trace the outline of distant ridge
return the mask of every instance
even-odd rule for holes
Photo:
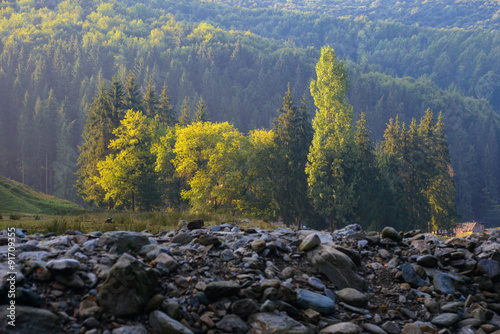
[[[0,214],[22,213],[37,214],[66,214],[84,210],[83,208],[76,204],[66,200],[61,199],[48,195],[42,193],[18,182],[0,176]]]

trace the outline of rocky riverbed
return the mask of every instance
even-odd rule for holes
[[[59,333],[116,334],[166,333],[170,334],[207,333],[291,333],[295,334],[318,333],[416,333],[500,333],[500,231],[495,231],[444,240],[436,236],[415,231],[400,233],[388,227],[380,233],[363,231],[359,225],[351,225],[331,233],[315,231],[295,231],[283,228],[270,231],[227,224],[205,227],[202,221],[180,222],[178,230],[156,234],[121,231],[83,234],[76,231],[69,231],[63,235],[41,234],[28,235],[22,230],[16,230],[14,271],[8,264],[8,231],[0,231],[0,276],[2,284],[0,288],[0,333],[53,334]],[[15,271],[15,328],[9,325],[10,290],[13,283],[10,273]]]

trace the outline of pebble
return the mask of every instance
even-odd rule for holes
[[[16,258],[16,329],[21,333],[95,333],[116,334],[157,332],[214,334],[219,333],[403,333],[407,334],[440,333],[498,333],[500,328],[499,235],[491,233],[477,233],[465,238],[452,238],[445,241],[420,231],[408,231],[403,235],[391,228],[384,228],[383,233],[363,231],[359,225],[352,224],[333,233],[314,231],[295,231],[283,228],[272,231],[226,224],[207,227],[200,222],[182,223],[178,231],[165,231],[159,234],[123,231],[82,233],[71,231],[62,236],[33,234],[18,239]],[[7,281],[9,270],[4,261],[0,263],[0,304],[8,304]],[[0,245],[0,253],[6,258],[6,247]],[[4,332],[4,324],[0,321],[0,332]],[[0,316],[7,316],[3,307]]]

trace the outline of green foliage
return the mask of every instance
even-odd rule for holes
[[[198,122],[178,129],[176,134],[177,138],[174,151],[176,155],[174,162],[177,173],[186,179],[190,189],[182,190],[182,197],[189,200],[192,207],[197,210],[204,211],[216,210],[221,207],[232,208],[235,201],[239,198],[245,165],[245,152],[248,139],[233,126],[227,123]]]
[[[317,80],[311,81],[311,94],[314,98],[317,109],[313,123],[314,135],[308,157],[306,172],[308,176],[309,196],[316,210],[321,214],[329,219],[330,229],[340,226],[348,222],[352,216],[352,211],[356,203],[354,191],[357,180],[355,164],[356,160],[356,149],[354,139],[354,131],[352,126],[353,118],[353,109],[345,100],[345,96],[348,86],[347,73],[342,63],[336,61],[336,56],[332,48],[324,47],[319,61],[316,66]]]
[[[152,152],[152,145],[157,139],[154,131],[157,126],[153,120],[149,119],[139,111],[129,109],[120,126],[112,132],[117,137],[111,141],[109,147],[116,153],[108,155],[105,160],[98,162],[97,166],[99,173],[93,180],[105,190],[105,200],[112,201],[115,205],[134,211],[136,207],[142,210],[149,210],[160,205],[160,190],[157,183],[158,177],[155,170],[155,157]]]
[[[311,125],[308,120],[307,107],[307,102],[304,97],[299,109],[294,103],[289,84],[288,89],[283,99],[283,107],[279,110],[281,114],[276,120],[273,127],[273,132],[276,134],[275,139],[279,155],[282,159],[276,162],[276,168],[280,177],[277,181],[277,187],[276,200],[279,204],[279,214],[286,224],[293,222],[300,225],[303,220],[309,218],[310,210],[309,202],[306,200],[307,196],[307,177],[305,170],[309,148],[311,144],[313,130]]]
[[[82,211],[83,209],[79,206],[68,201],[59,199],[42,193],[19,183],[2,177],[0,177],[0,196],[2,199],[0,202],[0,212],[3,214],[12,214],[17,215],[21,213],[26,214],[68,214]]]

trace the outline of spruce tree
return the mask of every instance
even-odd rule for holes
[[[162,91],[159,98],[158,113],[160,123],[167,126],[174,126],[176,122],[176,113],[174,109],[172,101],[168,93],[168,89],[166,84],[163,85]]]
[[[100,176],[97,167],[99,162],[104,160],[112,151],[109,147],[109,143],[114,138],[113,131],[121,121],[115,110],[104,85],[100,85],[96,98],[95,98],[90,107],[88,115],[87,122],[84,127],[84,131],[82,135],[83,143],[80,147],[80,154],[78,158],[78,164],[79,168],[77,172],[78,177],[77,182],[78,192],[87,203],[91,204],[95,204],[100,207],[107,204],[110,210],[113,206],[112,201],[105,200],[105,193],[101,186],[96,183],[95,178]]]
[[[139,87],[136,82],[136,78],[133,72],[131,70],[126,79],[125,83],[125,87],[123,95],[123,109],[125,110],[132,109],[136,111],[139,111],[143,109],[143,105],[142,96]],[[116,80],[114,76],[113,82],[114,84]],[[119,118],[123,119],[124,115]]]
[[[189,116],[189,109],[187,97],[185,97],[181,108],[181,114],[179,117],[179,124],[182,126],[186,126],[190,124],[191,124],[191,120]]]
[[[193,119],[193,123],[200,122],[209,122],[210,120],[209,116],[208,115],[207,108],[204,100],[201,96],[198,102]]]
[[[158,114],[159,106],[159,102],[158,97],[156,93],[155,85],[153,81],[151,75],[145,90],[143,102],[144,106],[144,111],[145,115],[151,118],[155,118]]]
[[[279,166],[281,178],[276,196],[276,200],[279,205],[279,214],[288,225],[291,222],[298,224],[299,228],[308,208],[307,193],[307,176],[305,173],[305,169],[309,147],[312,139],[312,127],[307,118],[307,106],[304,101],[301,105],[300,109],[295,106],[290,89],[290,85],[288,85],[288,89],[283,99],[283,107],[278,111],[282,113],[274,122],[273,130],[276,134],[275,139],[281,158]]]

